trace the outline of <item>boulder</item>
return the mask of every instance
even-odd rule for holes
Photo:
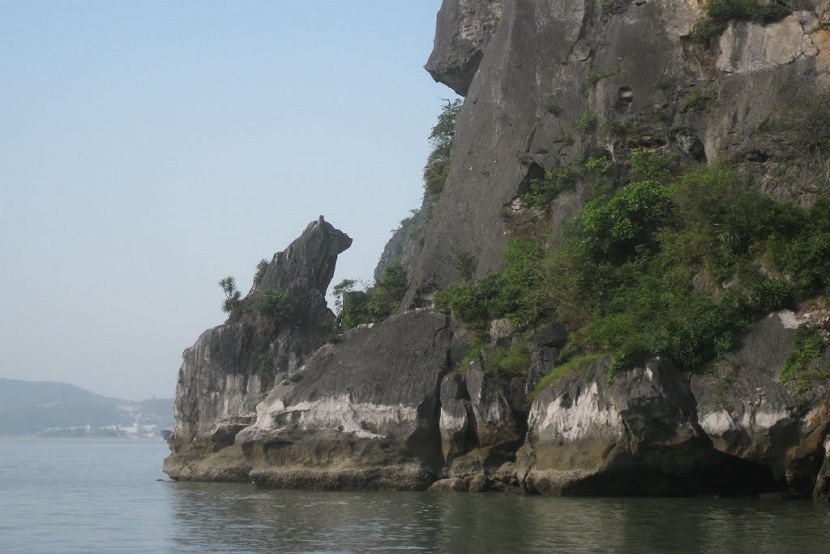
[[[695,405],[688,378],[656,360],[614,376],[611,385],[606,377],[608,360],[594,362],[588,371],[589,379],[582,375],[567,376],[543,391],[533,403],[528,422],[527,441],[518,455],[517,470],[528,490],[553,495],[681,495],[705,492],[734,493],[750,493],[775,487],[772,478],[763,468],[716,452],[697,421]]]
[[[725,361],[717,366],[713,374],[695,375],[690,383],[697,402],[698,419],[704,431],[719,451],[768,465],[776,477],[783,478],[785,471],[785,461],[788,450],[799,442],[799,424],[792,395],[778,380],[780,368],[791,347],[794,330],[783,325],[779,314],[772,314],[752,327],[742,341],[742,347]]]
[[[716,367],[713,374],[696,375],[692,379],[692,390],[697,400],[698,419],[717,450],[765,466],[781,484],[785,495],[798,498],[823,497],[825,466],[825,443],[830,432],[826,383],[816,382],[800,401],[788,386],[780,381],[781,366],[791,350],[796,327],[806,323],[820,323],[822,313],[803,312],[798,314],[785,310],[772,314],[755,324],[744,337],[740,348]]]
[[[447,353],[450,340],[449,325],[444,315],[429,311],[414,311],[392,317],[373,327],[352,330],[334,344],[324,346],[308,360],[293,382],[277,385],[258,407],[256,423],[240,432],[236,439],[253,463],[250,479],[263,486],[362,490],[378,488],[425,489],[437,478],[443,464],[440,436],[440,383],[447,370]]]
[[[441,383],[440,402],[441,406],[440,413],[439,427],[441,436],[442,451],[445,463],[449,463],[455,458],[467,452],[472,437],[470,426],[471,419],[469,398],[467,394],[464,375],[454,372],[444,377]]]

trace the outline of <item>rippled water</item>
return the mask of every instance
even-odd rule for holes
[[[0,552],[7,553],[147,553],[182,552],[263,553],[304,552],[458,552],[563,553],[598,552],[763,553],[830,552],[830,507],[804,502],[709,499],[579,499],[489,494],[416,493],[320,493],[262,490],[243,485],[162,482],[161,461],[168,451],[163,443],[120,440],[0,439]]]

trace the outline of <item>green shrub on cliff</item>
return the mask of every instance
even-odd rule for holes
[[[492,351],[485,368],[485,374],[494,377],[506,377],[520,375],[527,375],[527,371],[531,363],[530,353],[527,344],[524,340],[518,339],[512,342],[509,347],[497,347]]]
[[[597,260],[621,261],[653,251],[657,248],[658,237],[657,231],[674,223],[675,206],[670,198],[668,190],[655,181],[642,181],[633,183],[621,189],[611,197],[600,197],[586,203],[574,229],[589,251],[588,255]]]
[[[423,171],[423,177],[425,189],[429,196],[435,198],[441,193],[449,173],[450,165],[450,156],[455,135],[455,127],[457,116],[463,103],[460,98],[453,101],[447,100],[429,137],[432,148]]]
[[[806,395],[815,380],[824,380],[830,377],[830,370],[809,369],[810,362],[822,357],[828,345],[815,329],[803,326],[796,330],[791,349],[781,368],[780,375],[780,381],[787,386],[795,396],[796,404],[804,404],[806,400]]]
[[[549,372],[539,380],[535,388],[527,396],[528,400],[533,400],[550,385],[559,379],[567,375],[578,372],[584,371],[594,362],[601,358],[601,354],[589,354],[585,355],[575,356],[571,358],[565,363],[557,365]]]
[[[773,258],[781,270],[791,275],[799,295],[803,297],[819,294],[827,294],[830,277],[830,195],[824,194],[818,198],[812,207],[807,210],[795,210],[792,225],[795,229],[787,236],[775,237],[772,247]]]
[[[744,179],[728,166],[698,167],[672,179],[672,184],[662,185],[672,170],[653,159],[635,160],[636,174],[653,178],[631,182],[614,193],[590,200],[568,226],[564,242],[549,252],[528,237],[512,237],[505,253],[505,270],[474,283],[457,285],[437,293],[434,304],[483,333],[492,319],[508,317],[521,329],[553,317],[566,323],[572,332],[563,355],[611,354],[616,371],[658,355],[685,369],[698,370],[735,348],[747,327],[771,311],[792,307],[801,299],[827,291],[830,280],[830,195],[821,196],[809,210],[748,191]]]
[[[793,10],[786,2],[774,0],[766,4],[762,4],[756,0],[709,0],[703,7],[705,16],[696,23],[691,36],[698,40],[707,41],[721,34],[730,20],[750,21],[764,25],[778,21],[789,15]]]
[[[229,313],[240,304],[241,292],[237,289],[234,277],[230,276],[220,280],[219,284],[226,296],[226,297],[222,304],[222,309],[225,313]]]
[[[261,314],[276,320],[281,324],[292,325],[297,325],[300,321],[299,307],[289,294],[287,290],[281,289],[265,288],[258,292],[256,307]]]
[[[577,273],[576,284],[564,289],[580,298],[589,298],[578,319],[570,319],[576,330],[569,346],[574,351],[609,352],[635,364],[650,356],[662,356],[687,369],[700,368],[736,346],[746,326],[769,312],[791,306],[800,294],[795,285],[786,279],[769,278],[757,265],[763,263],[782,269],[771,254],[773,244],[791,244],[805,220],[799,208],[747,191],[736,173],[727,167],[698,168],[678,178],[673,186],[655,188],[655,182],[632,183],[596,208],[589,203],[573,224],[572,237],[566,244],[568,267]],[[722,290],[725,282],[731,282],[730,289]]]
[[[371,293],[370,309],[376,321],[378,321],[392,314],[396,311],[406,292],[408,285],[406,272],[401,265],[392,265],[383,269],[379,278]]]
[[[253,281],[255,286],[258,286],[261,282],[270,264],[267,260],[263,258],[257,263],[256,270]]]
[[[558,165],[547,170],[542,178],[532,179],[529,182],[529,191],[522,196],[522,200],[529,205],[539,209],[547,209],[556,197],[563,192],[574,189],[576,184],[576,177],[570,168]]]
[[[492,275],[470,284],[460,284],[436,292],[434,301],[437,309],[449,312],[456,318],[466,322],[475,330],[485,333],[492,319],[507,318],[520,329],[528,327],[540,319],[545,310],[545,299],[541,282],[543,278],[542,263],[545,253],[542,245],[529,237],[515,237],[510,240],[504,254],[505,268],[503,272],[497,275]]]
[[[678,170],[679,164],[677,156],[655,152],[641,148],[632,152],[628,162],[630,167],[630,176],[632,181],[640,181],[649,180],[661,182],[675,174]]]
[[[377,281],[373,287],[360,291],[353,290],[356,283],[354,280],[344,280],[334,287],[333,292],[336,298],[335,305],[337,309],[337,325],[342,332],[358,325],[378,322],[395,313],[406,292],[408,285],[406,271],[398,264],[385,267]]]

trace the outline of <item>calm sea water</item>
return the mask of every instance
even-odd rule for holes
[[[802,502],[702,499],[566,499],[492,494],[374,493],[319,493],[261,490],[245,485],[176,483],[168,481],[159,468],[168,448],[161,442],[108,439],[40,439],[0,438],[0,553],[235,553],[348,552],[543,553],[620,552],[741,553],[830,552],[830,506]]]

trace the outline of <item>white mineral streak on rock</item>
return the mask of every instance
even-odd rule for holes
[[[783,310],[776,313],[780,319],[782,326],[787,329],[794,329],[798,328],[801,324],[805,322],[806,318],[802,318],[798,317],[795,313],[790,310]]]
[[[717,69],[727,73],[746,74],[764,71],[793,62],[797,59],[806,56],[816,56],[818,51],[811,38],[809,32],[805,32],[798,14],[794,14],[778,22],[766,25],[732,21],[719,39],[720,54],[717,61]]]
[[[230,374],[225,376],[224,387],[224,392],[221,412],[217,417],[240,415],[251,412],[246,399],[251,398],[255,398],[260,388],[260,377],[256,375],[247,378],[243,375],[239,374]]]
[[[334,430],[346,433],[351,433],[360,438],[384,438],[386,435],[370,432],[368,428],[379,429],[392,425],[409,427],[414,431],[417,421],[417,411],[415,407],[400,405],[382,405],[370,403],[350,403],[348,393],[335,397],[329,397],[313,401],[303,401],[296,404],[286,406],[279,399],[266,406],[265,402],[258,407],[258,418],[254,427],[259,431],[268,431],[288,428],[312,431],[317,430]]]
[[[784,419],[789,418],[789,413],[783,409],[777,410],[749,410],[744,413],[741,419],[741,423],[744,427],[753,429],[756,431],[768,430],[779,422]]]
[[[740,429],[740,426],[734,421],[726,410],[720,410],[706,415],[701,419],[700,424],[707,435],[714,436],[719,436],[724,434],[729,431]]]
[[[460,412],[464,415],[456,416],[450,411],[442,407],[440,413],[439,426],[443,440],[449,440],[453,434],[457,433],[465,429],[468,425],[468,421],[465,412]]]
[[[503,424],[511,420],[510,408],[506,404],[503,398],[501,396],[488,403],[486,407],[484,422],[494,425],[498,425]]]
[[[770,429],[782,420],[789,418],[789,413],[783,409],[772,411],[759,411],[754,414],[754,424],[756,429]]]
[[[540,436],[544,436],[548,440],[557,437],[574,442],[591,435],[598,434],[604,436],[622,436],[622,423],[619,413],[615,407],[601,407],[599,391],[596,383],[592,383],[590,388],[583,394],[573,400],[572,404],[568,407],[563,407],[563,397],[557,397],[552,403],[545,407],[535,404],[531,412],[531,427],[535,427]],[[540,424],[536,424],[540,417],[544,418]]]

